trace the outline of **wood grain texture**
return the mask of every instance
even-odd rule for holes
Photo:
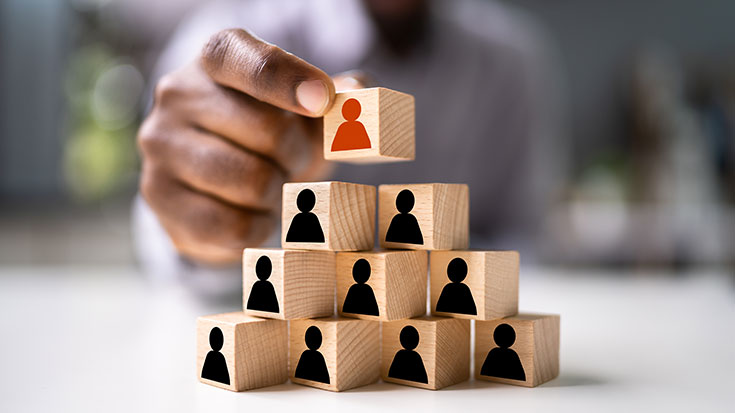
[[[477,379],[529,387],[535,387],[558,376],[559,372],[560,322],[560,315],[530,314],[520,314],[516,316],[496,320],[476,322],[475,376]],[[510,348],[518,354],[526,376],[525,381],[481,375],[481,369],[490,351],[494,348],[498,347],[493,337],[494,329],[501,324],[508,324],[515,330],[516,336],[515,341]]]
[[[341,91],[336,94],[334,105],[324,116],[324,159],[356,163],[374,163],[404,161],[414,160],[415,156],[415,119],[414,96],[392,90],[379,87],[375,88]],[[344,102],[351,98],[358,100],[361,107],[361,112],[357,121],[363,124],[370,140],[371,145],[370,149],[358,149],[332,152],[331,148],[338,128],[346,121],[343,116],[342,109]]]
[[[466,249],[469,244],[469,189],[467,185],[456,184],[429,183],[431,184],[380,185],[378,190],[379,194],[378,214],[380,247],[387,248],[434,250],[443,250]],[[393,219],[399,213],[396,207],[396,197],[404,189],[411,191],[415,199],[415,203],[410,213],[416,217],[423,237],[423,245],[392,242],[386,242],[386,234]]]
[[[334,313],[334,305],[336,278],[335,271],[335,253],[328,251],[287,250],[264,248],[256,249],[248,248],[243,251],[243,310],[246,314],[254,316],[289,320],[303,318],[311,318],[329,316]],[[274,286],[280,311],[278,313],[252,310],[247,308],[247,303],[255,283],[258,279],[255,271],[256,263],[261,256],[265,256],[270,259],[272,267],[271,276],[266,280]]]
[[[519,255],[517,251],[431,251],[430,256],[430,267],[431,271],[430,284],[431,310],[433,314],[450,317],[483,320],[490,320],[515,315],[518,311]],[[477,315],[471,315],[436,311],[437,302],[445,286],[451,283],[447,275],[447,268],[450,262],[457,257],[465,261],[468,269],[466,278],[461,282],[469,287],[477,309]]]
[[[426,310],[427,286],[427,253],[423,251],[379,251],[377,252],[345,252],[337,253],[337,297],[338,311],[341,316],[372,320],[389,321],[425,315]],[[344,302],[350,288],[356,284],[352,274],[353,266],[358,259],[364,259],[369,262],[371,270],[369,279],[365,284],[370,286],[376,298],[379,316],[343,312]]]
[[[283,185],[282,231],[281,243],[283,248],[296,249],[342,251],[352,251],[369,250],[373,248],[374,242],[376,199],[376,190],[374,186],[340,182],[311,182],[307,183],[288,183]],[[316,203],[312,211],[318,218],[326,241],[322,243],[286,242],[286,237],[290,226],[294,218],[299,212],[296,201],[299,193],[306,188],[312,190],[316,196]]]
[[[411,319],[383,322],[381,369],[381,377],[383,381],[427,389],[436,390],[468,380],[470,372],[470,321],[460,319],[426,316]],[[428,383],[421,383],[389,377],[390,368],[395,356],[399,350],[403,349],[399,339],[401,330],[408,325],[413,326],[419,333],[419,344],[414,350],[420,355],[427,373]]]
[[[240,391],[280,384],[286,381],[288,376],[288,331],[287,322],[279,320],[269,320],[250,317],[241,312],[233,312],[200,317],[197,320],[197,350],[196,369],[199,380],[210,385],[234,391]],[[225,341],[220,352],[225,358],[230,379],[230,385],[202,378],[201,374],[207,354],[212,350],[209,341],[209,333],[215,327],[221,328]]]
[[[290,321],[290,364],[289,377],[292,382],[332,391],[343,391],[373,383],[379,379],[380,347],[380,324],[374,321],[339,318],[335,317],[316,319]],[[304,338],[306,330],[311,326],[316,326],[322,333],[322,343],[318,350],[324,357],[329,375],[329,384],[296,378],[294,374],[302,354],[307,348]]]

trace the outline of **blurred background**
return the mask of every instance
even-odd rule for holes
[[[567,116],[562,161],[567,174],[546,220],[548,236],[538,259],[545,264],[570,266],[661,267],[677,270],[701,266],[732,269],[735,261],[735,45],[735,2],[724,0],[589,1],[585,0],[504,0],[533,17],[544,28],[559,57]],[[199,5],[199,1],[95,0],[3,0],[0,4],[0,265],[49,265],[90,264],[135,265],[130,229],[130,206],[136,191],[139,165],[134,136],[145,109],[150,86],[147,82],[157,57],[179,21]]]

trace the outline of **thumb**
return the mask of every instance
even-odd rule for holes
[[[209,76],[218,84],[238,90],[259,100],[289,111],[312,117],[320,117],[329,109],[334,99],[335,87],[330,77],[321,70],[292,54],[287,52],[276,46],[266,42],[241,29],[230,29],[219,32],[212,36],[202,50],[201,59],[202,66]]]

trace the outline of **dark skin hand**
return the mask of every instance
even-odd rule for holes
[[[156,87],[153,108],[139,130],[138,143],[143,160],[141,191],[180,253],[195,260],[211,263],[228,263],[237,260],[245,246],[260,244],[270,235],[278,219],[276,214],[283,182],[316,179],[325,174],[326,164],[322,159],[322,129],[320,117],[329,109],[334,99],[335,87],[333,80],[322,71],[300,59],[241,30],[228,30],[215,34],[202,50],[201,59],[162,78]],[[360,87],[357,81],[349,77],[335,79],[344,88]]]
[[[213,264],[229,264],[240,259],[243,247],[260,245],[269,237],[277,223],[281,188],[284,182],[316,180],[325,177],[329,168],[322,156],[322,117],[334,101],[335,89],[353,89],[362,87],[363,77],[353,73],[331,78],[318,68],[242,30],[231,29],[214,34],[202,50],[200,58],[185,67],[164,76],[156,86],[153,107],[138,132],[138,145],[142,156],[141,193],[160,221],[179,253],[193,260]],[[423,0],[367,1],[371,15],[381,27],[380,21],[401,22],[390,26],[413,27],[404,23],[421,14]],[[396,31],[396,39],[404,35]]]

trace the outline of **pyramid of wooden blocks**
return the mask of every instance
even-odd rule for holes
[[[288,335],[287,322],[279,320],[269,320],[250,317],[241,312],[228,313],[201,317],[197,319],[197,353],[196,368],[201,382],[233,391],[241,391],[279,384],[287,381],[288,371]]]
[[[476,322],[475,378],[484,380],[530,387],[534,387],[558,376],[559,370],[560,316],[556,315],[519,314],[519,315],[502,319]]]
[[[245,314],[267,318],[292,319],[328,316],[334,313],[335,282],[335,253],[328,251],[314,251],[246,248],[243,253],[243,307]]]
[[[292,382],[332,391],[342,391],[376,382],[379,377],[380,355],[380,342],[379,323],[374,321],[336,318],[323,318],[321,319],[295,320],[290,322],[290,367],[289,376]]]
[[[423,315],[426,311],[427,255],[426,251],[385,251],[381,252],[345,252],[337,253],[337,301],[339,314],[348,317],[386,321],[395,320]]]
[[[202,383],[237,391],[279,384],[286,381],[331,391],[342,391],[370,384],[381,378],[386,382],[434,390],[469,380],[471,320],[475,320],[475,378],[531,388],[556,377],[559,371],[559,315],[518,314],[519,252],[469,250],[469,187],[463,184],[429,183],[373,186],[342,182],[305,182],[283,184],[281,248],[246,248],[243,252],[243,312],[200,317],[197,321],[197,374]],[[382,87],[338,92],[333,107],[324,115],[324,158],[355,163],[377,163],[413,160],[415,152],[414,119],[414,97]],[[377,238],[383,251],[373,251],[377,217]],[[428,297],[431,316],[426,315]],[[338,316],[333,316],[336,300]]]
[[[469,378],[470,348],[470,320],[438,317],[421,317],[383,323],[381,374],[383,381],[435,390],[465,381]]]
[[[336,94],[334,104],[324,117],[324,159],[358,163],[391,162],[413,160],[415,152],[414,119],[414,96],[379,87],[374,88],[344,91]]]
[[[469,242],[469,188],[463,184],[435,184],[379,185],[379,237],[381,247],[388,248],[434,250],[467,249]]]
[[[519,254],[515,251],[432,251],[430,255],[431,281],[431,314],[480,320],[490,320],[515,315],[518,311]]]
[[[343,251],[371,250],[374,243],[376,197],[376,189],[372,186],[341,182],[310,182],[308,183],[285,183],[283,188],[282,227],[282,248],[295,249]]]

